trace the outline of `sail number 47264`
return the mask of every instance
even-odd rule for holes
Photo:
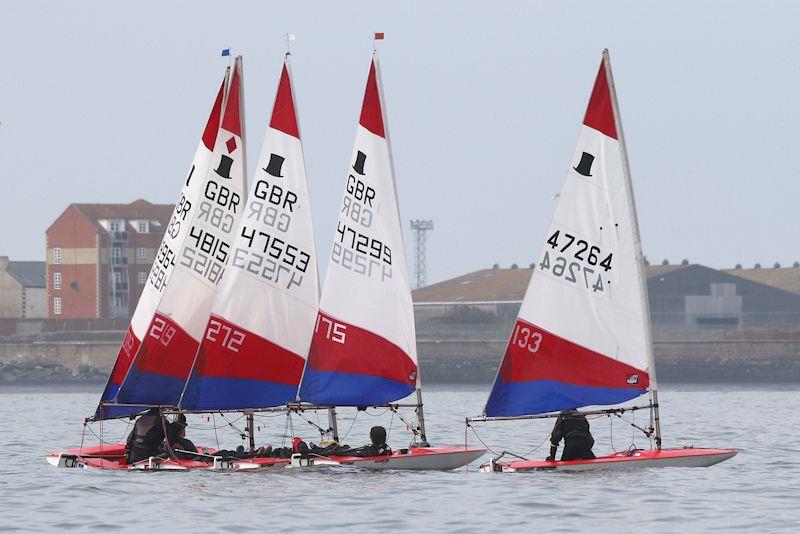
[[[600,247],[590,245],[585,239],[576,239],[576,237],[568,233],[561,234],[561,230],[557,230],[548,238],[547,243],[553,250],[560,249],[559,252],[576,259],[587,263],[591,266],[597,266],[599,261],[599,267],[603,268],[606,272],[612,269],[612,253],[607,254],[604,259],[600,260],[602,253]]]

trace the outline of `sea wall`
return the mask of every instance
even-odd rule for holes
[[[700,382],[761,381],[800,382],[800,331],[758,329],[681,332],[656,332],[654,342],[659,381]],[[0,383],[24,381],[104,381],[113,365],[123,337],[123,332],[64,332],[49,334],[0,337]],[[492,383],[506,344],[503,328],[483,328],[437,331],[421,328],[418,340],[418,354],[423,380],[428,383]]]

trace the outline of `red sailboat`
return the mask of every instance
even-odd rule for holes
[[[468,423],[503,420],[524,420],[557,417],[561,411],[590,406],[617,405],[631,400],[646,399],[647,403],[608,409],[591,409],[582,413],[615,415],[643,409],[650,413],[650,425],[641,429],[655,446],[649,450],[633,449],[594,459],[562,461],[504,460],[497,458],[482,466],[482,470],[508,472],[535,470],[583,470],[624,467],[709,466],[735,456],[736,449],[662,449],[656,373],[642,251],[629,167],[609,58],[606,50],[593,88],[568,176],[558,199],[557,208],[482,417],[468,419]]]

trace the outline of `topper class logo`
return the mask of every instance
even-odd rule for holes
[[[629,374],[626,379],[626,383],[630,385],[635,385],[639,383],[639,375],[637,374]]]
[[[232,158],[224,154],[221,154],[220,162],[217,168],[214,172],[223,178],[229,179],[231,178],[230,173],[233,162]],[[225,144],[229,154],[235,151],[238,147],[235,138],[232,136]]]
[[[581,160],[576,167],[573,167],[574,170],[580,174],[586,177],[592,177],[591,168],[595,158],[593,155],[586,152],[582,152]]]
[[[281,173],[282,169],[285,159],[284,157],[274,153],[271,153],[269,162],[267,167],[263,168],[264,171],[274,177],[281,178],[285,177]]]

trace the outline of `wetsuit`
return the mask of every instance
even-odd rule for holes
[[[134,463],[160,454],[160,446],[164,439],[164,432],[160,415],[144,415],[139,417],[127,439],[126,450],[126,455],[127,463]]]
[[[564,448],[562,454],[561,460],[594,459],[595,457],[592,451],[594,440],[590,432],[589,422],[584,415],[575,413],[577,414],[568,414],[559,416],[557,420],[551,435],[551,446],[549,459],[554,459],[559,444],[562,439],[564,440]]]

